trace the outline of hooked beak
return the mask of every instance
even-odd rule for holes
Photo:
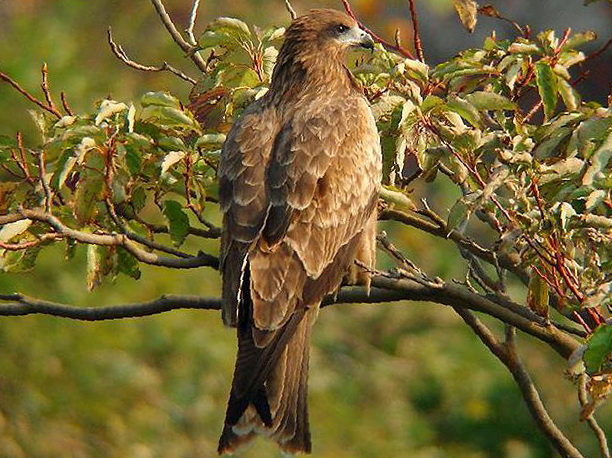
[[[349,47],[358,47],[365,48],[370,50],[374,50],[374,42],[371,36],[366,31],[355,25],[352,29],[339,38],[339,40]]]
[[[367,32],[363,31],[361,31],[361,39],[358,45],[359,46],[368,50],[373,51],[374,49],[374,42],[371,36]]]

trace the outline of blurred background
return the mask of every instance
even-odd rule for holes
[[[106,323],[82,323],[45,317],[0,318],[0,457],[213,457],[222,424],[235,353],[235,333],[222,327],[219,316],[214,312],[177,311],[161,316]],[[399,305],[330,307],[321,313],[314,336],[310,382],[311,422],[315,457],[497,457],[520,458],[555,456],[534,425],[509,374],[451,311],[437,305],[412,303]],[[195,77],[198,73],[170,39],[148,1],[77,2],[69,0],[0,0],[0,69],[39,95],[40,64],[49,63],[51,91],[65,90],[75,112],[91,111],[95,101],[109,95],[118,100],[133,100],[146,91],[168,90],[185,100],[190,86],[170,74],[142,73],[124,66],[111,54],[105,38],[108,25],[131,58],[153,66],[167,60]],[[219,277],[211,270],[173,271],[143,266],[143,276],[138,282],[122,277],[88,294],[85,283],[84,249],[70,262],[64,262],[61,248],[45,249],[35,270],[17,275],[0,274],[0,293],[20,291],[36,297],[89,306],[149,300],[165,293],[219,295]],[[612,5],[605,1],[585,7],[580,0],[499,0],[490,2],[505,16],[538,31],[547,28],[597,31],[600,39],[585,52],[603,45],[612,29]],[[523,352],[555,420],[587,457],[598,456],[588,427],[580,423],[574,386],[562,376],[566,364],[546,347],[521,336]],[[468,35],[457,19],[449,0],[416,0],[427,63],[433,65],[471,46],[479,46],[493,29],[499,38],[513,36],[512,28],[496,19],[481,17],[474,33]],[[463,265],[451,244],[422,234],[382,224],[399,246],[431,275],[457,279],[464,277]],[[288,16],[282,0],[202,0],[197,31],[216,16],[232,16],[263,26],[288,24]],[[364,22],[390,40],[399,27],[406,45],[411,43],[411,28],[406,0],[353,0],[354,10]],[[27,110],[34,108],[6,85],[0,83],[0,135],[14,135],[19,129],[31,145],[39,141]],[[585,98],[604,102],[610,91],[612,68],[609,52],[594,62],[588,86],[580,87]],[[432,206],[442,211],[453,198],[440,180],[432,184],[416,182],[416,191],[428,195]],[[186,24],[191,4],[190,0],[166,0],[166,6],[180,29]],[[261,439],[241,455],[247,457],[278,456],[274,446]],[[313,7],[342,7],[339,0],[292,1],[299,14]],[[601,407],[599,415],[603,428],[612,431],[612,406]],[[190,240],[186,249],[198,251],[198,240]]]

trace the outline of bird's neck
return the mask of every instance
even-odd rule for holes
[[[291,50],[282,49],[273,73],[270,89],[270,95],[274,103],[287,103],[303,97],[315,98],[320,96],[325,97],[329,96],[331,91],[338,96],[347,96],[358,89],[349,71],[344,64],[344,56],[318,50],[297,52],[290,52]]]

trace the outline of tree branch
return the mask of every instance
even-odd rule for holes
[[[148,302],[98,307],[79,307],[33,298],[20,294],[13,294],[9,295],[0,295],[0,300],[11,302],[4,304],[0,304],[0,316],[23,316],[33,314],[40,314],[85,321],[98,321],[149,316],[177,309],[190,309],[219,310],[221,306],[221,300],[217,298],[208,298],[189,296],[164,295],[157,299]]]
[[[57,218],[51,214],[47,213],[38,209],[22,209],[18,214],[17,213],[0,216],[0,225],[27,219],[46,223],[58,233],[63,236],[83,243],[106,246],[120,246],[124,248],[134,256],[137,260],[146,264],[181,269],[207,266],[218,269],[219,265],[219,260],[214,256],[200,252],[198,255],[187,258],[173,258],[161,256],[151,253],[140,248],[124,234],[100,234],[81,232],[66,226]]]
[[[194,29],[197,17],[200,0],[193,0],[193,2],[189,18],[188,26],[185,30],[185,33],[190,41],[191,46],[197,46],[197,41],[194,35]]]
[[[583,456],[573,445],[556,425],[548,413],[530,376],[519,358],[514,342],[514,330],[510,329],[505,343],[500,343],[489,329],[472,313],[468,310],[456,308],[454,309],[485,345],[507,368],[516,382],[531,414],[538,426],[561,455],[568,458],[583,458]]]
[[[416,9],[414,0],[409,0],[409,5],[412,23],[413,25],[413,37],[415,50],[419,61],[424,62],[424,56],[420,38],[418,22],[418,16],[416,12]]]
[[[0,71],[0,79],[5,81],[30,101],[38,106],[42,109],[50,113],[59,119],[62,118],[62,114],[55,108],[47,105],[24,89],[15,81],[10,77],[6,74]]]
[[[513,326],[547,343],[563,357],[568,358],[579,345],[577,341],[550,324],[546,324],[542,318],[534,314],[529,309],[513,304],[518,310],[522,310],[521,314],[486,297],[473,293],[462,287],[445,283],[440,280],[433,282],[423,280],[419,281],[405,278],[397,279],[385,275],[372,277],[372,287],[369,293],[363,288],[343,288],[335,299],[332,294],[324,300],[323,306],[342,303],[362,303],[366,304],[392,302],[407,300],[414,301],[426,301],[459,308],[482,312]],[[176,262],[189,262],[190,260],[172,260]],[[48,312],[32,311],[31,313],[42,313],[53,314]],[[122,310],[122,317],[130,315]],[[0,315],[5,314],[0,307]],[[103,319],[110,319],[104,315]],[[162,311],[172,310],[167,308]]]
[[[490,250],[483,248],[470,239],[466,237],[458,231],[454,230],[448,232],[446,228],[405,212],[387,209],[381,212],[379,216],[379,220],[386,220],[395,221],[415,228],[444,239],[449,239],[456,243],[460,248],[468,251],[472,254],[494,266],[498,263],[503,268],[515,274],[522,282],[527,283],[529,278],[527,274],[519,266],[515,265],[509,257],[505,254],[499,255]]]
[[[161,0],[151,0],[151,1],[159,16],[162,22],[176,43],[190,58],[200,70],[205,74],[208,70],[206,63],[200,55],[196,52],[198,48],[197,45],[190,45],[181,35],[168,14]]]
[[[128,66],[141,71],[152,72],[158,72],[167,71],[194,85],[198,82],[197,81],[164,61],[160,66],[148,66],[137,63],[129,58],[121,46],[115,43],[113,39],[111,27],[109,27],[107,31],[107,39],[113,53],[118,59]]]
[[[297,17],[297,13],[296,12],[292,6],[290,2],[290,0],[284,0],[286,8],[289,13],[292,20],[296,18]]]
[[[484,313],[525,332],[548,344],[566,360],[579,345],[578,341],[544,320],[527,308],[508,300],[498,301],[491,298],[474,293],[462,286],[441,282],[427,284],[404,278],[396,279],[381,276],[372,278],[373,289],[371,295],[363,302],[387,302],[403,300],[412,300],[432,302],[453,307],[458,307]]]

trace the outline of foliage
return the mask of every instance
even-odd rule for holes
[[[448,210],[447,218],[432,217],[447,236],[493,242],[487,251],[495,259],[499,280],[476,268],[477,260],[463,250],[471,277],[485,294],[507,298],[503,272],[510,272],[524,283],[520,302],[547,320],[560,315],[580,325],[588,337],[580,351],[588,374],[600,384],[591,383],[591,406],[599,405],[608,394],[612,377],[610,327],[605,318],[612,304],[612,175],[609,163],[612,158],[612,111],[582,98],[575,87],[579,77],[571,74],[586,58],[578,48],[596,37],[589,32],[559,37],[552,31],[545,31],[532,38],[526,34],[510,41],[488,37],[481,49],[470,49],[435,67],[386,51],[380,44],[372,55],[354,55],[353,73],[368,98],[381,133],[385,168],[385,208],[411,212],[419,206],[411,200],[414,180],[437,181],[450,180],[460,196]],[[210,24],[198,41],[209,71],[194,87],[186,105],[167,92],[147,92],[136,102],[103,99],[90,114],[55,116],[50,109],[31,113],[42,137],[39,145],[24,145],[21,138],[0,137],[0,214],[9,216],[0,230],[0,264],[3,272],[21,272],[35,267],[38,254],[49,245],[64,243],[67,258],[74,256],[76,242],[87,242],[87,285],[91,291],[111,276],[140,277],[139,262],[182,267],[215,266],[212,260],[180,251],[189,236],[218,237],[218,230],[204,216],[214,210],[217,201],[216,166],[225,134],[242,109],[266,92],[284,29],[260,30],[234,18],[221,18]],[[150,255],[154,251],[172,255],[177,265]],[[169,237],[172,247],[160,243]],[[538,94],[535,107],[528,103]]]

